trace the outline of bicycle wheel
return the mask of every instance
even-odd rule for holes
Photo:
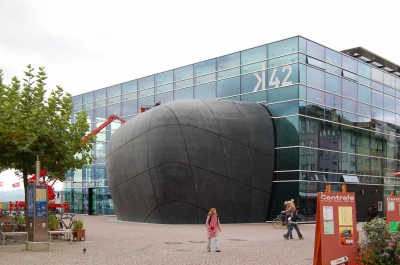
[[[277,228],[281,228],[283,226],[282,221],[280,218],[275,218],[272,222],[273,227],[279,229]]]

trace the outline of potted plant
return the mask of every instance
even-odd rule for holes
[[[60,226],[60,223],[55,214],[51,214],[48,216],[49,230],[54,231],[54,230],[58,230]]]
[[[74,239],[76,239],[78,241],[85,241],[85,229],[83,229],[83,220],[79,219],[77,219],[72,225],[73,235]]]
[[[25,231],[26,227],[26,220],[24,215],[20,214],[15,217],[15,221],[17,222],[18,227],[18,231]]]

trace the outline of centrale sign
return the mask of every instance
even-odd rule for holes
[[[351,202],[355,201],[355,196],[349,195],[321,195],[320,199],[322,203],[323,202]]]
[[[393,197],[395,198],[391,197],[387,197],[387,199],[386,197],[387,201],[391,201],[400,202],[400,197]]]

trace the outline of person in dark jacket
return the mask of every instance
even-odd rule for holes
[[[293,239],[292,232],[292,231],[294,227],[296,231],[300,240],[303,240],[304,238],[301,233],[297,223],[300,218],[298,216],[297,211],[293,211],[292,215],[289,218],[289,225],[287,233],[283,235],[284,238],[288,240],[289,239]]]
[[[368,218],[368,222],[370,222],[370,221],[378,216],[378,212],[376,204],[373,204],[371,208],[368,209],[368,213],[367,214]]]

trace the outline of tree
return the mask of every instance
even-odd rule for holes
[[[75,170],[91,163],[93,159],[91,152],[95,137],[91,137],[86,141],[81,140],[88,133],[89,129],[87,122],[87,113],[84,111],[74,114],[74,123],[70,123],[73,110],[71,95],[58,86],[46,98],[45,82],[47,78],[43,67],[40,67],[35,76],[33,67],[28,64],[22,86],[17,77],[13,77],[10,86],[3,83],[2,72],[0,68],[0,170],[12,168],[22,172],[25,191],[28,187],[28,175],[35,174],[36,162],[37,158],[33,153],[40,152],[41,169],[47,170],[48,178],[52,179],[57,178],[61,181],[65,180],[65,173],[71,170]],[[25,202],[28,194],[25,192]]]

